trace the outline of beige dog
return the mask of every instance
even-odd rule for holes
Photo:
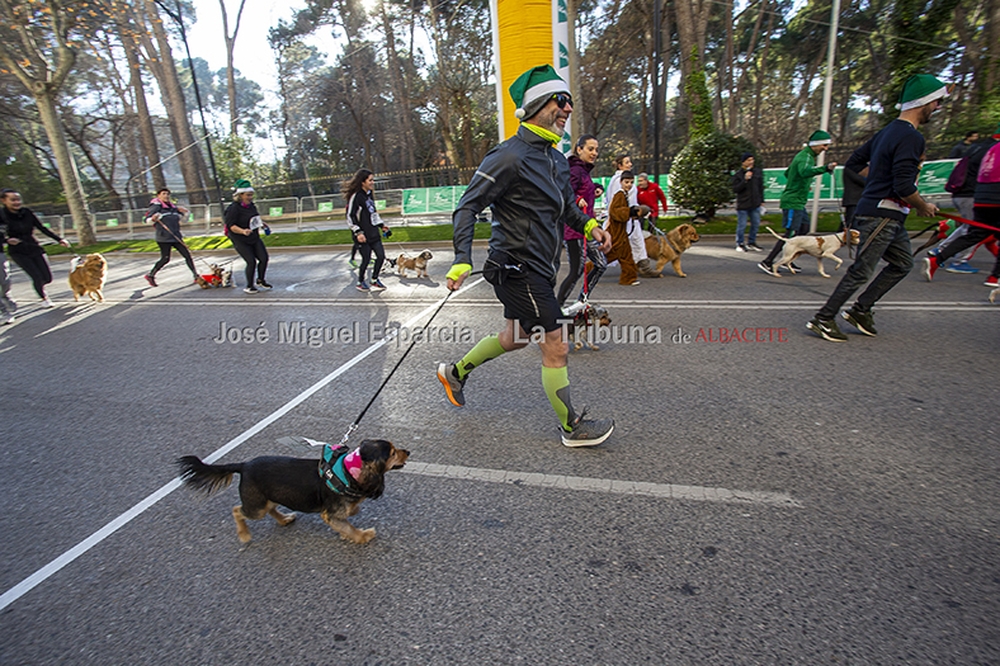
[[[402,277],[407,277],[407,270],[415,270],[417,278],[424,277],[428,277],[427,266],[428,261],[432,259],[433,255],[427,250],[423,250],[417,257],[413,258],[409,257],[405,254],[400,254],[396,262],[398,274]]]
[[[996,288],[991,291],[989,295],[989,299],[991,303],[994,303],[997,296],[1000,295],[1000,288]]]
[[[693,225],[684,223],[669,231],[665,235],[652,235],[644,239],[648,257],[656,262],[656,272],[658,276],[667,263],[671,263],[675,273],[680,277],[687,277],[681,268],[681,254],[689,248],[691,244],[699,240],[700,236]]]
[[[104,302],[103,291],[107,273],[107,262],[101,254],[95,253],[86,255],[83,259],[76,257],[71,261],[71,271],[69,275],[69,283],[74,295],[74,300],[79,301],[79,297],[86,294],[94,301]]]
[[[846,231],[841,233],[818,236],[798,236],[788,239],[783,239],[769,227],[764,227],[777,238],[785,241],[781,257],[772,264],[772,276],[780,277],[778,272],[779,266],[786,266],[790,272],[797,272],[790,266],[794,259],[804,254],[808,254],[817,258],[818,270],[819,274],[825,278],[832,277],[825,272],[823,265],[823,257],[829,258],[836,262],[835,271],[844,263],[834,253],[846,244],[848,236]],[[851,230],[849,235],[850,245],[858,245],[860,233],[856,230]]]

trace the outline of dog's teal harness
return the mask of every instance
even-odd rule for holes
[[[332,491],[350,498],[361,498],[365,496],[355,487],[355,480],[345,467],[345,460],[351,451],[344,443],[334,444],[325,443],[318,468],[321,477]]]

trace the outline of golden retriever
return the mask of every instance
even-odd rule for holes
[[[695,242],[699,240],[700,236],[693,225],[685,223],[667,232],[665,236],[657,234],[645,238],[645,245],[648,257],[656,262],[656,273],[660,274],[667,263],[671,263],[674,271],[679,277],[687,277],[681,267],[681,255]]]
[[[396,265],[398,273],[401,277],[407,277],[407,270],[415,270],[417,278],[424,277],[428,277],[427,266],[428,261],[432,259],[433,255],[427,250],[425,250],[416,257],[412,258],[405,254],[401,254],[396,261]]]
[[[834,270],[838,270],[844,261],[838,257],[834,253],[846,244],[849,238],[850,245],[855,245],[859,243],[860,233],[856,230],[851,230],[849,235],[845,232],[816,236],[798,236],[788,239],[784,239],[769,227],[765,227],[770,233],[780,240],[785,241],[781,257],[772,264],[772,275],[778,277],[778,270],[780,266],[786,266],[792,273],[796,272],[792,267],[792,261],[803,254],[809,254],[817,259],[819,274],[825,278],[832,277],[824,271],[823,262],[824,257],[832,259],[836,264]]]
[[[74,300],[79,301],[80,296],[89,295],[92,300],[104,302],[103,289],[107,273],[107,261],[100,253],[92,253],[82,258],[76,257],[71,261],[71,271],[69,275],[69,283],[74,295]]]

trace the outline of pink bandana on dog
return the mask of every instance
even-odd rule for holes
[[[344,467],[355,481],[359,478],[363,463],[359,448],[356,448],[347,454],[344,458],[343,463]]]

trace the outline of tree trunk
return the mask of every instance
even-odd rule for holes
[[[235,75],[234,62],[234,49],[246,0],[241,0],[232,35],[229,35],[228,16],[224,0],[219,0],[223,23],[223,34],[226,48],[227,64],[227,89],[230,119],[230,134],[237,135],[239,118],[238,114]]]
[[[131,74],[130,81],[135,102],[136,120],[141,145],[149,164],[148,169],[151,175],[154,191],[166,186],[166,182],[161,163],[160,155],[154,127],[147,103],[145,90],[142,79],[138,55],[132,47],[126,46],[125,50],[128,63]]]
[[[201,139],[196,139],[190,125],[185,102],[171,49],[165,29],[152,0],[145,0],[146,9],[158,48],[158,62],[162,74],[158,80],[170,121],[170,125],[175,142],[178,162],[184,180],[190,204],[206,204],[209,200],[206,189],[207,177],[205,177],[204,161],[201,157]]]
[[[54,154],[59,171],[60,179],[78,237],[79,245],[91,245],[97,242],[91,222],[91,216],[87,206],[78,173],[74,164],[52,92],[48,90],[45,83],[38,82],[32,91],[51,148]]]

